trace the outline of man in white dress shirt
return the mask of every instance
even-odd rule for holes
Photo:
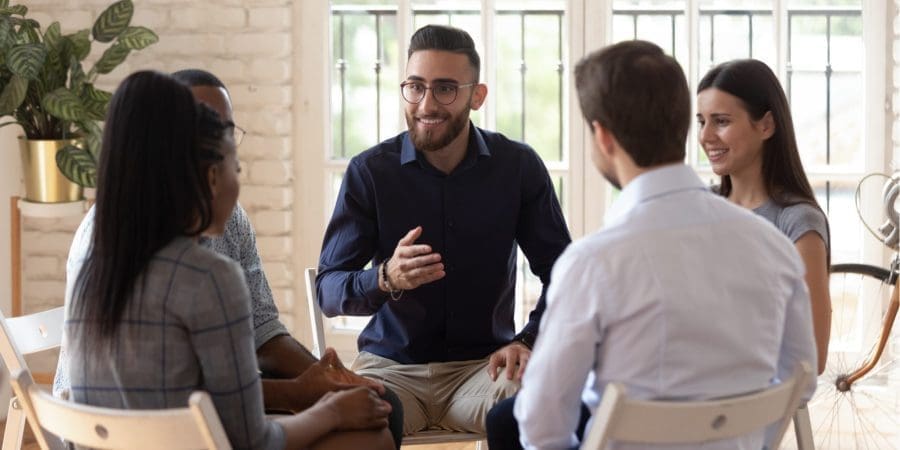
[[[690,93],[680,65],[651,42],[629,41],[605,48],[586,57],[576,66],[575,77],[582,112],[593,132],[592,160],[602,175],[622,192],[606,217],[605,228],[570,245],[554,266],[548,296],[548,305],[515,408],[523,447],[530,449],[575,448],[579,443],[574,433],[582,397],[593,412],[607,383],[618,380],[626,384],[630,395],[645,398],[707,399],[759,390],[790,375],[798,362],[805,361],[816,367],[816,350],[803,263],[791,242],[766,221],[710,192],[692,170],[683,164],[690,119]],[[707,443],[703,448],[760,450],[764,444],[764,429],[734,440]],[[810,376],[804,398],[809,399],[815,388],[815,376]]]

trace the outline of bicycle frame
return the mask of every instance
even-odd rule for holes
[[[840,378],[835,382],[838,390],[844,392],[849,391],[852,384],[867,374],[876,366],[882,355],[890,335],[897,313],[900,308],[900,290],[897,289],[900,284],[900,276],[897,276],[900,263],[900,259],[895,258],[891,265],[891,275],[894,279],[894,286],[892,290],[891,299],[883,322],[881,333],[876,351],[871,360],[845,377]]]

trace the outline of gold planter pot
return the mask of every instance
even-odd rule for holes
[[[50,203],[74,202],[82,199],[82,187],[68,180],[58,169],[55,158],[58,150],[70,144],[81,146],[80,140],[29,140],[23,137],[19,137],[19,141],[26,191],[26,200],[33,202]]]

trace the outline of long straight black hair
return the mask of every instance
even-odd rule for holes
[[[801,162],[790,107],[781,85],[773,71],[763,62],[753,59],[741,59],[727,62],[714,67],[703,77],[698,86],[697,94],[711,87],[737,97],[752,119],[757,121],[763,118],[767,111],[771,113],[775,128],[773,135],[764,142],[762,167],[761,171],[765,188],[774,202],[782,207],[800,203],[807,203],[824,212],[816,199]],[[721,195],[727,197],[731,194],[733,186],[729,175],[722,175],[719,191]],[[830,229],[826,241],[830,265]]]
[[[119,86],[111,100],[107,115],[99,163],[93,234],[87,256],[77,278],[73,294],[74,310],[83,321],[80,344],[90,346],[110,342],[117,332],[125,310],[140,277],[153,255],[179,235],[195,236],[210,226],[212,218],[212,196],[207,178],[208,169],[214,162],[223,159],[219,150],[225,127],[212,110],[196,103],[189,88],[168,75],[153,71],[140,71],[129,76]]]

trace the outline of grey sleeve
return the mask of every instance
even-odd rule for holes
[[[272,292],[263,269],[256,244],[255,232],[245,211],[238,203],[235,208],[226,226],[223,236],[212,240],[212,246],[214,250],[231,258],[238,262],[243,270],[250,294],[253,319],[255,348],[258,349],[269,340],[277,336],[290,334],[278,318],[279,313],[275,304]]]
[[[823,212],[813,206],[806,203],[799,203],[785,208],[781,213],[779,217],[779,227],[789,238],[793,242],[795,242],[806,233],[810,231],[816,232],[822,239],[826,246],[826,248],[830,248],[829,236],[827,219]]]

